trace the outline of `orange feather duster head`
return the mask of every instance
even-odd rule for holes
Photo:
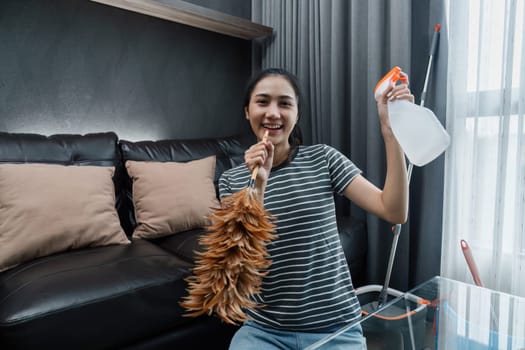
[[[248,320],[244,310],[260,307],[251,297],[259,293],[262,279],[266,274],[271,262],[267,259],[268,255],[266,245],[275,238],[275,230],[274,219],[264,208],[262,204],[257,198],[256,192],[251,186],[221,200],[221,208],[214,208],[210,217],[211,225],[207,227],[208,234],[201,237],[199,243],[204,248],[204,252],[199,252],[193,274],[186,279],[188,283],[188,294],[180,304],[189,311],[186,316],[195,317],[205,314],[215,314],[227,323],[234,324]]]

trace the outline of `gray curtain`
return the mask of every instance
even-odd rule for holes
[[[363,171],[363,175],[376,185],[382,188],[386,171],[384,145],[380,131],[376,105],[373,95],[373,89],[378,80],[393,66],[398,65],[413,78],[411,59],[426,61],[426,51],[419,56],[413,55],[412,0],[371,0],[367,1],[325,0],[252,0],[252,20],[275,28],[273,38],[254,43],[254,69],[273,67],[284,68],[296,74],[301,82],[305,99],[303,105],[307,111],[301,116],[299,121],[305,137],[305,143],[325,143],[334,146],[352,159]],[[370,283],[383,283],[392,239],[390,225],[342,200],[338,205],[338,214],[350,215],[367,221],[369,236],[368,263],[368,278]],[[418,232],[411,232],[410,220],[403,228],[398,246],[391,286],[395,288],[406,289],[416,281],[427,278],[436,273],[424,268],[422,272],[412,267],[421,254]],[[428,2],[425,1],[416,17],[428,22]],[[439,254],[437,261],[430,262],[439,269]],[[417,79],[424,79],[424,72],[419,72]],[[427,41],[417,45],[429,45]],[[412,216],[421,214],[411,211]]]
[[[411,208],[410,221],[410,230],[411,236],[409,254],[409,285],[416,285],[433,276],[440,274],[442,231],[444,177],[444,154],[422,168],[414,167],[411,184],[410,203]],[[412,80],[412,88],[416,96],[416,102],[419,102],[419,95],[422,90],[426,71],[428,54],[435,25],[439,23],[441,27],[437,48],[431,69],[425,106],[432,109],[445,127],[447,89],[446,85],[448,55],[447,26],[445,19],[445,7],[444,0],[413,1],[412,44],[412,76],[417,78]]]

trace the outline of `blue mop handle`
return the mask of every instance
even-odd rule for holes
[[[394,235],[389,258],[385,280],[381,291],[379,296],[378,301],[377,307],[378,309],[387,302],[388,296],[388,287],[390,283],[391,274],[396,253],[398,240],[401,232],[402,224],[397,224],[391,227]],[[408,186],[410,185],[413,167],[413,163],[409,163],[408,168],[407,178]]]
[[[440,30],[440,23],[436,24],[434,28],[434,32],[430,49],[429,54],[431,56],[433,56],[435,53],[437,46],[438,37]]]
[[[386,304],[388,297],[388,288],[392,270],[399,237],[401,230],[401,224],[395,224],[392,228],[394,235],[389,258],[386,276],[385,278],[385,282],[380,293],[378,300],[377,309]]]
[[[434,55],[437,47],[438,40],[440,29],[440,24],[436,24],[434,28],[434,32],[431,45],[430,47],[429,56],[429,61],[427,67],[424,85],[421,97],[421,101],[420,105],[423,107],[426,96],[428,85],[429,78]]]

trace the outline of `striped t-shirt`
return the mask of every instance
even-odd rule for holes
[[[361,172],[348,158],[330,146],[321,144],[310,146],[300,146],[292,160],[287,164],[272,169],[264,194],[264,206],[276,219],[277,233],[278,237],[266,246],[272,262],[267,276],[263,278],[261,292],[253,298],[264,306],[253,310],[247,310],[248,316],[254,321],[269,327],[301,331],[312,331],[326,329],[352,321],[360,317],[360,307],[353,288],[347,263],[339,238],[336,220],[333,193],[342,194],[347,185]],[[243,164],[227,171],[220,177],[219,188],[221,198],[247,187],[250,176],[248,168]]]

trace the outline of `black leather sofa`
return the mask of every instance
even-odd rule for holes
[[[136,239],[130,244],[78,249],[35,259],[0,273],[0,349],[198,349],[203,348],[226,349],[236,327],[225,324],[215,317],[204,316],[196,319],[182,316],[184,311],[179,305],[182,296],[186,295],[184,277],[188,275],[193,265],[194,251],[199,249],[197,238],[204,233],[204,229],[196,229],[153,240]],[[82,135],[71,134],[47,136],[35,134],[0,133],[0,163],[49,163],[69,165],[87,165],[116,166],[114,178],[117,209],[122,227],[130,238],[136,224],[131,196],[131,181],[124,166],[125,160],[145,160],[185,162],[213,155],[217,157],[215,182],[224,170],[242,162],[244,150],[254,141],[249,137],[238,137],[192,140],[170,140],[133,142],[121,140],[113,132]],[[366,283],[366,225],[348,218],[340,218],[340,234],[356,287]]]

